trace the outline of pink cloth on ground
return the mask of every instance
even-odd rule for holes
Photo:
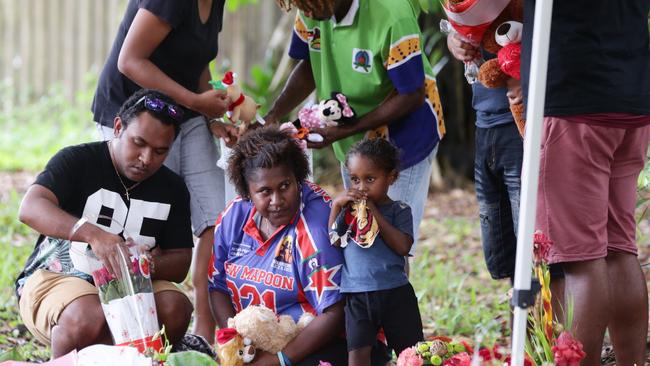
[[[554,243],[550,253],[550,263],[591,260],[606,257],[608,249],[637,254],[636,239],[636,223],[634,217],[637,178],[645,163],[650,135],[650,126],[626,129],[606,127],[584,123],[573,123],[558,117],[545,117],[541,155],[536,228],[544,232]]]

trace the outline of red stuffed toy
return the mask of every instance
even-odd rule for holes
[[[520,80],[520,70],[521,44],[523,13],[523,0],[511,0],[508,5],[486,31],[483,37],[482,44],[483,49],[498,56],[497,58],[489,60],[482,64],[479,70],[478,80],[485,86],[489,88],[497,88],[506,87],[510,79]],[[525,123],[523,103],[509,105],[521,137],[523,138]]]

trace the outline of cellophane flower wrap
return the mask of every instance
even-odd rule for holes
[[[136,347],[144,353],[149,347],[158,352],[163,347],[161,337],[154,337],[159,328],[153,290],[150,273],[150,260],[148,256],[142,253],[134,252],[127,260],[125,255],[121,255],[119,276],[114,276],[104,267],[91,273],[98,291],[103,311],[108,325],[116,345],[128,345]]]

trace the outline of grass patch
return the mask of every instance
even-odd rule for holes
[[[89,109],[92,98],[92,91],[79,93],[73,102],[67,101],[60,87],[53,87],[48,93],[33,103],[22,106],[15,106],[4,110],[0,109],[0,128],[3,132],[0,136],[0,171],[11,171],[22,170],[37,171],[42,169],[52,155],[63,147],[97,139],[91,113]],[[0,96],[8,98],[7,87],[0,87]]]
[[[488,344],[509,336],[508,318],[509,310],[507,294],[510,284],[506,281],[495,281],[490,279],[484,264],[480,243],[477,218],[452,217],[441,220],[424,219],[421,230],[423,238],[415,260],[412,265],[410,278],[418,298],[426,335],[462,336],[474,339],[477,334],[481,333],[483,338]]]
[[[17,300],[14,294],[14,281],[33,249],[37,234],[17,220],[17,214],[20,203],[22,197],[14,188],[0,196],[0,226],[4,229],[0,235],[0,248],[3,258],[0,262],[0,354],[7,351],[13,360],[20,360],[43,361],[49,359],[50,355],[49,348],[42,345],[35,340],[23,325],[18,312]]]

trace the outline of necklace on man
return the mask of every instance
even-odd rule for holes
[[[116,167],[113,155],[112,142],[115,140],[111,140],[108,144],[109,152],[111,158],[111,162],[113,166],[115,172],[117,176],[119,181],[123,187],[125,191],[126,200],[130,203],[130,199],[129,192],[139,185],[142,182],[137,182],[129,187],[126,186],[123,181]]]

